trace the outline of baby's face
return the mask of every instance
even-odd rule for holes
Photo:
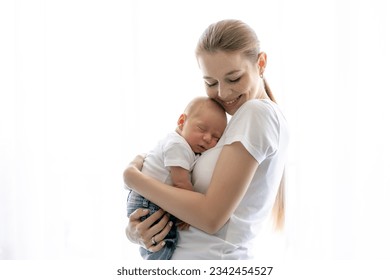
[[[205,109],[200,112],[194,116],[188,118],[184,123],[181,135],[185,138],[195,153],[202,153],[207,150],[215,146],[221,137],[226,127],[227,122],[225,113],[218,110],[209,109]]]

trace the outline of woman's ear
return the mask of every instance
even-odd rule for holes
[[[262,76],[265,70],[267,63],[267,54],[264,52],[260,52],[258,56],[258,60],[257,63],[259,67],[260,75]]]
[[[181,131],[182,129],[184,124],[187,118],[187,115],[185,114],[181,114],[177,122],[178,127]]]

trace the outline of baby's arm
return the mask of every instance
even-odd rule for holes
[[[189,171],[181,167],[177,166],[171,166],[170,169],[171,177],[173,185],[174,186],[179,188],[188,190],[193,191],[193,186],[190,180],[190,176]]]

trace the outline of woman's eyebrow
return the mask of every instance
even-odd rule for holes
[[[224,76],[227,76],[235,73],[240,72],[240,70],[233,70],[229,72]]]
[[[224,75],[227,76],[234,74],[238,72],[240,72],[240,70],[233,70],[229,72]],[[208,76],[203,76],[203,79],[216,79]]]

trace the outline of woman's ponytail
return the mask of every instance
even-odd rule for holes
[[[265,90],[268,96],[273,102],[277,103],[273,94],[266,79],[265,79],[262,74],[261,76],[263,80]]]
[[[273,207],[272,212],[272,216],[275,230],[279,231],[283,230],[285,221],[285,171],[284,169],[282,176],[278,191]],[[266,93],[271,100],[276,103],[276,101],[273,95],[268,83],[265,78],[261,75],[262,78],[264,83],[264,86]]]
[[[285,171],[284,169],[282,176],[278,191],[272,211],[272,216],[275,230],[279,231],[283,230],[285,222]]]

